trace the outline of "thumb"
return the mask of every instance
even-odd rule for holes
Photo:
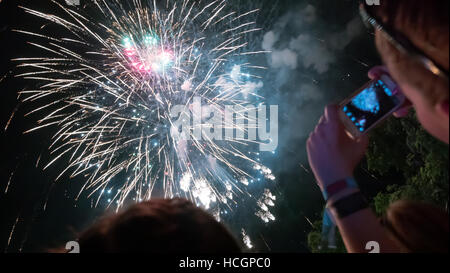
[[[341,124],[341,121],[339,115],[339,106],[337,105],[328,105],[325,109],[325,120],[328,122],[332,124]]]
[[[369,145],[369,137],[366,135],[365,135],[361,137],[356,140],[356,141],[358,145],[358,148],[359,146],[364,153],[367,149]]]
[[[372,68],[371,68],[368,73],[369,78],[373,80],[379,77],[384,74],[389,74],[389,72],[386,66],[376,66]]]

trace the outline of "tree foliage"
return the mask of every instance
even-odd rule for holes
[[[391,119],[382,127],[374,131],[371,137],[371,143],[367,156],[367,163],[369,171],[382,177],[388,173],[394,171],[402,176],[403,180],[393,185],[389,185],[386,190],[378,194],[374,199],[375,210],[379,214],[383,214],[391,203],[400,200],[426,201],[447,210],[449,197],[449,176],[448,169],[449,153],[448,146],[440,142],[427,133],[420,125],[412,114],[409,118],[403,119]]]
[[[338,231],[336,231],[336,248],[329,248],[327,244],[322,238],[322,221],[316,221],[313,226],[313,230],[308,234],[308,245],[312,252],[315,253],[346,253],[346,249],[341,237]]]

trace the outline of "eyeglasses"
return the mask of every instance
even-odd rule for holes
[[[449,73],[430,58],[428,57],[420,50],[416,47],[405,37],[399,33],[392,30],[387,26],[383,25],[379,20],[370,13],[365,3],[361,1],[360,8],[360,14],[363,20],[366,27],[372,30],[379,30],[382,34],[397,50],[413,59],[417,62],[423,65],[425,69],[426,69],[435,75],[440,77],[448,81],[449,79]]]

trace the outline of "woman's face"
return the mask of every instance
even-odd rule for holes
[[[423,75],[423,73],[429,73],[423,69],[402,69],[398,59],[386,55],[392,53],[391,48],[387,49],[388,43],[381,34],[382,33],[377,32],[376,37],[376,42],[378,50],[382,55],[384,60],[391,75],[399,85],[402,91],[412,104],[416,111],[417,116],[424,129],[438,139],[448,144],[449,142],[449,124],[448,103],[448,99],[442,99],[439,101],[432,103],[430,99],[426,97],[427,92],[429,94],[431,90],[420,90],[417,88],[429,89],[438,87],[425,84],[420,87],[416,87],[412,82],[413,78],[415,82],[420,81],[420,77],[424,77],[423,83],[430,79],[426,79],[428,75]],[[442,90],[442,92],[447,91],[448,93],[448,90]]]
[[[442,105],[441,104],[446,102],[439,102],[434,105],[428,102],[426,98],[422,94],[426,92],[418,90],[411,86],[407,83],[400,83],[401,88],[406,97],[410,100],[414,107],[419,121],[425,130],[438,139],[448,144],[449,142],[449,125],[448,112],[446,117],[441,109]]]

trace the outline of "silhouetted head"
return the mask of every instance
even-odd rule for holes
[[[113,216],[105,217],[82,234],[79,239],[81,253],[98,252],[114,253],[119,252],[179,253],[240,253],[240,247],[227,229],[206,212],[198,208],[188,201],[181,199],[174,199],[170,200],[155,200],[134,205],[125,211]]]
[[[392,239],[396,241],[401,248],[403,252],[424,253],[448,253],[449,245],[449,215],[444,211],[431,205],[416,202],[404,201],[399,201],[390,206],[385,217],[382,221]]]
[[[382,0],[380,6],[369,8],[379,21],[392,30],[397,37],[401,36],[410,41],[412,45],[447,72],[449,68],[449,0]],[[412,103],[417,113],[418,118],[425,129],[437,138],[447,143],[449,142],[449,82],[425,69],[422,65],[409,56],[401,52],[390,43],[378,30],[376,36],[376,45],[393,78],[397,81],[404,93]]]

